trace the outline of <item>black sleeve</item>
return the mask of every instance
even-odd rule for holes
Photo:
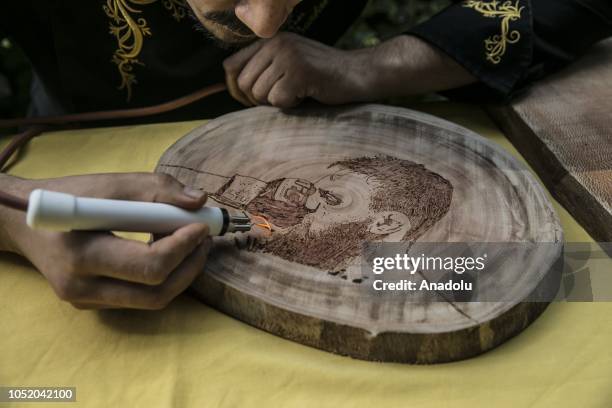
[[[293,31],[320,42],[330,45],[335,44],[338,40],[357,19],[366,5],[367,0],[351,0],[349,7],[345,2],[337,0],[302,0],[293,11],[289,23],[289,29]]]
[[[440,49],[460,64],[480,80],[479,84],[463,88],[457,95],[479,98],[507,98],[524,88],[531,82],[557,70],[578,58],[586,49],[599,40],[612,35],[612,2],[608,0],[519,0],[484,1],[466,0],[452,5],[425,22],[415,27],[408,33],[417,36]]]

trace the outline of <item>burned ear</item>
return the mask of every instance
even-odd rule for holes
[[[372,221],[369,228],[369,232],[379,235],[388,235],[403,231],[407,231],[410,227],[410,222],[408,216],[402,213],[395,211],[386,211],[384,212],[379,212],[372,217]]]

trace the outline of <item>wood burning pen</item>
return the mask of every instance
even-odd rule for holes
[[[186,210],[169,204],[146,202],[79,197],[68,194],[38,189],[30,194],[27,212],[27,224],[31,227],[36,229],[40,228],[66,232],[74,230],[140,232],[161,233],[170,233],[183,226],[194,223],[202,223],[208,225],[210,236],[223,235],[227,232],[250,231],[253,225],[249,216],[245,213],[238,215],[230,215],[226,209],[215,207],[206,207],[193,211]]]

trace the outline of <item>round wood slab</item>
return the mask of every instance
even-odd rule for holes
[[[421,363],[447,362],[474,356],[492,348],[525,329],[546,307],[548,303],[527,301],[545,282],[562,249],[558,245],[532,253],[524,263],[506,259],[479,283],[509,295],[505,300],[492,302],[458,302],[453,299],[407,299],[402,293],[374,291],[371,284],[379,278],[360,266],[364,242],[433,243],[464,242],[563,242],[560,224],[543,191],[524,166],[495,145],[464,128],[432,116],[410,110],[379,105],[364,105],[334,108],[313,106],[284,112],[272,107],[260,107],[229,114],[207,123],[176,142],[162,157],[155,171],[171,174],[185,184],[209,192],[208,204],[265,216],[273,224],[273,234],[258,227],[248,234],[230,234],[216,239],[205,271],[195,282],[192,289],[207,303],[235,318],[282,337],[331,352],[369,360]]]

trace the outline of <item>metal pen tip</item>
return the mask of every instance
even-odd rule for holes
[[[245,232],[250,231],[253,225],[251,222],[251,218],[244,212],[240,215],[230,215],[230,225],[229,230],[233,232]]]
[[[243,224],[250,223],[251,221],[251,219],[247,216],[231,216],[229,221],[235,224]]]
[[[247,232],[251,230],[252,226],[252,224],[248,223],[250,224],[237,224],[239,225],[233,224],[231,230],[232,228],[233,232]]]

